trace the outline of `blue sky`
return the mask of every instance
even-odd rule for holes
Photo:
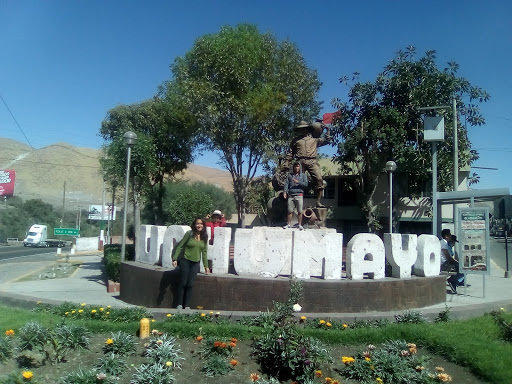
[[[14,139],[37,148],[60,142],[66,142],[79,147],[99,148],[103,143],[97,133],[107,111],[119,104],[137,103],[153,96],[159,84],[171,77],[169,65],[177,57],[185,54],[200,35],[218,32],[221,26],[248,23],[256,24],[262,32],[269,31],[281,39],[289,39],[297,45],[311,68],[316,69],[323,86],[318,96],[324,103],[324,112],[331,111],[330,102],[334,97],[346,98],[347,89],[338,83],[338,79],[355,71],[361,72],[361,80],[373,80],[398,50],[414,44],[421,54],[428,49],[436,49],[440,65],[452,60],[460,65],[460,75],[491,93],[491,100],[480,107],[488,123],[483,127],[469,127],[469,135],[474,147],[480,151],[480,159],[473,166],[499,168],[495,170],[474,169],[482,178],[477,188],[512,187],[512,168],[509,163],[512,152],[512,114],[510,96],[512,89],[512,2],[493,0],[486,2],[476,0],[419,2],[415,1],[311,1],[265,0],[254,2],[228,0],[183,2],[156,0],[141,1],[129,0],[48,0],[44,1],[14,0],[0,0],[0,97],[0,137]],[[211,166],[216,162],[214,155],[197,158],[196,163]],[[19,124],[20,129],[9,112],[4,101]]]

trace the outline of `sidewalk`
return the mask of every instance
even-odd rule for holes
[[[102,253],[89,253],[69,256],[70,262],[81,262],[80,267],[67,278],[36,280],[22,280],[30,275],[40,273],[56,263],[52,261],[46,261],[26,263],[15,262],[7,264],[0,264],[0,304],[29,308],[35,307],[38,301],[50,304],[59,304],[63,302],[86,303],[90,305],[109,305],[119,307],[133,306],[118,299],[119,293],[108,293],[106,287],[106,277],[101,260]],[[489,275],[467,275],[466,280],[471,286],[467,288],[459,287],[457,295],[447,293],[446,302],[424,308],[417,308],[424,316],[433,319],[441,312],[450,308],[452,318],[466,318],[480,315],[502,307],[508,310],[512,310],[512,278],[504,278],[504,271],[493,264]],[[309,317],[355,320],[388,318],[394,320],[394,315],[403,311],[379,312],[323,314],[319,313],[310,314],[304,313],[300,314]],[[158,318],[163,317],[168,313],[175,313],[176,309],[165,309],[147,308]],[[249,316],[255,313],[229,311],[221,311],[222,314],[236,318],[242,316]],[[204,311],[216,310],[205,307]]]

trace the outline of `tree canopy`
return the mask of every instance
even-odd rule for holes
[[[358,191],[362,210],[366,217],[370,231],[378,228],[376,206],[371,202],[378,180],[388,160],[394,160],[397,164],[401,177],[405,177],[410,189],[414,190],[431,178],[432,162],[430,144],[423,140],[423,119],[425,112],[418,109],[420,107],[451,105],[454,97],[457,102],[458,127],[458,153],[459,167],[469,166],[478,156],[477,152],[472,150],[465,126],[461,122],[461,118],[470,125],[482,125],[485,121],[476,104],[489,100],[489,94],[480,88],[472,85],[464,78],[457,75],[459,67],[455,62],[449,62],[444,70],[438,67],[435,50],[426,51],[423,56],[417,58],[416,49],[410,46],[396,55],[385,67],[375,80],[370,82],[359,82],[359,73],[354,74],[348,93],[348,100],[336,99],[332,103],[341,113],[335,121],[335,126],[331,131],[338,145],[336,160],[340,163],[343,173],[356,173],[356,181],[354,186]],[[451,109],[439,109],[434,112],[445,116],[445,141],[438,144],[438,160],[439,176],[438,185],[441,190],[450,190],[453,173],[453,125]],[[346,75],[339,80],[347,86],[350,79]]]
[[[315,99],[320,86],[316,71],[309,68],[295,45],[288,41],[279,41],[270,33],[261,34],[255,26],[243,24],[236,27],[223,27],[219,33],[200,37],[189,52],[175,60],[171,67],[177,83],[189,109],[196,118],[207,148],[220,154],[222,165],[231,173],[240,225],[245,211],[245,199],[249,184],[262,162],[281,153],[283,147],[291,138],[293,125],[303,119],[309,119],[319,113],[319,104]]]
[[[192,161],[194,148],[196,144],[194,132],[195,128],[195,119],[184,109],[179,97],[173,90],[172,84],[168,84],[168,93],[165,101],[157,97],[138,104],[117,106],[109,111],[106,118],[102,123],[100,134],[107,143],[105,147],[101,161],[102,168],[109,179],[117,181],[118,185],[123,185],[126,166],[126,150],[122,137],[125,132],[132,131],[137,134],[137,140],[132,151],[132,174],[134,178],[136,192],[147,201],[152,201],[154,209],[152,222],[156,224],[164,224],[162,205],[164,190],[164,181],[166,177],[170,177],[186,168],[188,162]]]

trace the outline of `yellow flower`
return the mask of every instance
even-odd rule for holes
[[[86,303],[81,303],[82,308],[83,307],[86,306]]]
[[[316,370],[315,373],[315,377],[319,378],[322,377],[322,373],[323,374],[321,370]]]
[[[319,324],[325,324],[326,323],[325,320],[321,320],[320,319]]]
[[[220,314],[220,312],[216,312],[216,314],[214,315],[219,316]]]
[[[329,377],[326,377],[325,379],[325,383],[329,384],[332,383],[333,379]]]
[[[203,306],[197,306],[198,311],[199,310],[203,310]]]
[[[105,308],[101,307],[99,309],[101,312],[105,310],[103,309]]]
[[[30,371],[23,371],[22,374],[23,378],[29,380],[33,377],[33,373]]]
[[[111,307],[111,305],[108,305],[107,308],[110,309]]]
[[[343,324],[343,328],[347,328],[349,326],[347,324]]]
[[[77,311],[79,312],[77,313],[83,313],[83,310],[81,309]]]
[[[439,367],[439,366],[435,368],[436,372],[437,372],[439,373],[444,372],[444,368],[443,367]]]
[[[41,305],[41,301],[37,301],[38,306],[40,303]]]
[[[205,317],[207,315],[205,313],[201,313],[201,317]]]
[[[376,378],[376,382],[379,383],[383,383],[383,380],[380,378]]]
[[[94,309],[90,312],[94,314],[98,311]]]
[[[356,360],[352,357],[343,356],[342,359],[342,363],[347,364],[349,364],[355,361]]]
[[[152,319],[151,321],[152,323],[155,322],[155,319]]]
[[[106,315],[109,315],[110,313],[111,312],[106,312]]]
[[[5,333],[6,336],[13,336],[15,334],[14,330],[10,329],[8,330],[6,330]]]
[[[501,312],[505,312],[505,310],[502,306],[500,309]]]
[[[329,322],[327,322],[326,325],[327,327],[331,327],[333,325]]]
[[[172,317],[172,314],[167,314],[168,319],[169,318]]]
[[[303,321],[305,321],[307,319],[306,316],[302,316],[299,318]]]
[[[370,361],[371,360],[370,357],[365,357],[365,359],[366,361]]]
[[[212,315],[215,313],[212,311],[210,311],[209,314]]]
[[[109,338],[110,339],[107,339],[105,343],[109,345],[114,343],[113,339]]]
[[[77,311],[74,310],[73,309],[71,313],[73,314]]]
[[[66,317],[68,314],[69,316],[69,312],[65,312]]]
[[[165,365],[168,367],[170,367],[174,364],[170,361],[167,361]]]

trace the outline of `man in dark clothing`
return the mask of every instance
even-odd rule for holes
[[[284,186],[284,198],[288,198],[288,209],[287,224],[282,228],[290,228],[294,208],[297,208],[298,226],[299,230],[303,230],[302,224],[303,208],[303,201],[304,189],[307,188],[308,184],[307,176],[302,172],[302,168],[300,162],[295,162],[293,166],[292,171],[288,176]]]

